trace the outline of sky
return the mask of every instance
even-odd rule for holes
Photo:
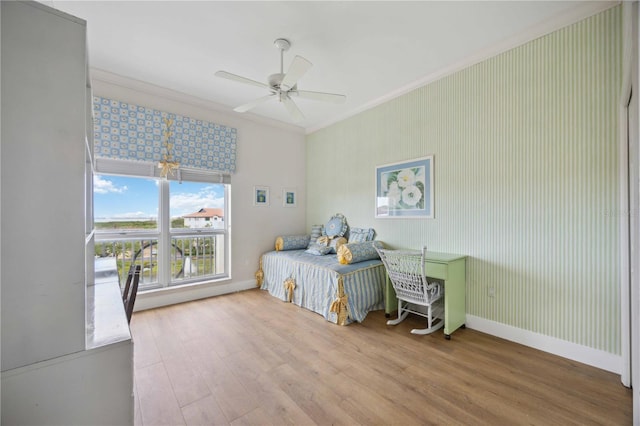
[[[127,219],[135,220],[150,219],[156,219],[158,214],[159,185],[157,180],[151,179],[106,175],[94,175],[94,217],[96,221],[122,220]],[[170,213],[172,218],[195,212],[205,207],[224,208],[224,186],[216,184],[170,181]]]

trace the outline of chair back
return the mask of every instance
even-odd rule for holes
[[[131,265],[130,270],[129,270],[123,293],[123,301],[127,318],[129,324],[132,316],[132,315],[137,294],[141,270],[141,265]]]
[[[440,297],[440,293],[439,286],[433,286],[428,284],[425,274],[425,265],[426,247],[423,247],[421,251],[411,250],[399,250],[377,249],[398,298],[408,302],[420,305],[427,305],[436,299]]]

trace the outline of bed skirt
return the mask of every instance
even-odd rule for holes
[[[261,289],[269,291],[271,295],[284,301],[292,303],[322,315],[326,320],[341,325],[345,325],[355,321],[362,322],[369,311],[384,309],[384,289],[386,278],[386,272],[381,260],[370,260],[354,264],[343,265],[338,262],[335,255],[316,256],[307,253],[303,250],[292,250],[290,251],[277,251],[265,253],[260,260],[261,270],[256,274]]]

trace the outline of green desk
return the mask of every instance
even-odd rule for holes
[[[465,297],[466,289],[466,256],[464,255],[427,251],[426,256],[426,266],[425,273],[427,277],[443,280],[445,293],[444,302],[444,330],[445,338],[450,339],[451,334],[457,329],[465,326],[466,316],[466,301]],[[387,276],[385,291],[385,314],[388,316],[397,309],[397,299],[393,288],[390,281]]]

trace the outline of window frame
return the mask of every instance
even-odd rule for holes
[[[230,175],[205,170],[184,168],[178,169],[176,176],[160,177],[157,167],[148,163],[125,160],[103,159],[97,157],[94,174],[155,179],[158,183],[158,205],[157,230],[112,231],[104,230],[95,230],[95,242],[126,240],[134,238],[157,239],[157,260],[158,264],[157,283],[153,283],[139,287],[140,293],[165,289],[174,289],[183,286],[204,285],[231,279],[231,222],[230,218],[231,186]],[[170,181],[182,181],[219,184],[224,186],[224,225],[222,229],[204,228],[171,228],[170,203]],[[223,272],[203,277],[175,280],[171,273],[171,253],[172,239],[181,236],[197,237],[202,236],[212,236],[216,240],[218,236],[223,236],[223,254],[224,258],[222,262]],[[217,258],[213,262],[217,267]]]

